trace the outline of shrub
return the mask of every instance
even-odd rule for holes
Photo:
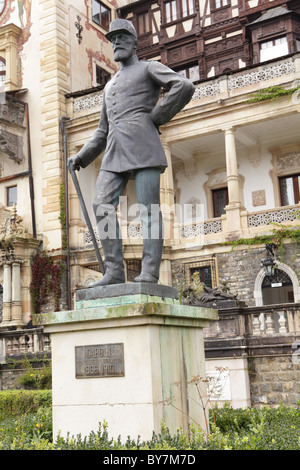
[[[52,394],[51,390],[10,390],[8,391],[0,391],[0,420],[2,420],[11,417],[17,417],[26,414],[37,412],[40,407],[51,407],[52,403]]]
[[[153,433],[152,439],[147,441],[133,440],[129,437],[122,443],[121,438],[113,439],[109,435],[107,422],[99,423],[99,429],[85,437],[80,435],[63,437],[55,435],[55,442],[52,441],[52,420],[51,391],[42,390],[36,391],[14,390],[16,391],[0,392],[0,450],[137,450],[282,450],[300,450],[300,403],[295,407],[289,407],[282,405],[276,408],[253,409],[255,408],[235,409],[228,405],[221,408],[217,407],[210,411],[210,423],[211,433],[205,441],[205,433],[197,426],[192,425],[188,436],[180,428],[173,436],[166,425],[162,423],[161,432],[157,434]]]
[[[39,390],[52,389],[52,370],[50,364],[46,364],[40,369],[35,369],[30,365],[22,375],[18,378],[18,382],[25,388],[35,389]]]

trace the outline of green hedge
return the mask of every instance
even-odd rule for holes
[[[36,412],[40,408],[47,407],[51,407],[52,403],[52,390],[10,390],[8,391],[0,391],[0,420],[10,417],[17,417],[24,414],[32,413]]]

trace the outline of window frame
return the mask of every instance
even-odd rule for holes
[[[100,65],[96,63],[95,66],[95,86],[103,86],[103,88],[106,84],[111,78],[111,73],[105,69]],[[97,78],[97,73],[99,70],[101,71],[103,75],[103,79],[102,83],[98,83]]]
[[[176,22],[185,20],[191,17],[196,14],[195,1],[196,0],[166,0],[163,4],[163,18],[164,24],[168,24],[168,25]],[[167,5],[175,5],[175,15],[173,15],[173,10],[171,6],[170,14],[171,13],[172,13],[171,17],[168,18],[167,9]],[[186,2],[187,8],[187,13],[184,17],[183,15],[183,2]],[[192,3],[192,11],[190,11],[190,7]]]
[[[136,14],[136,28],[138,36],[142,36],[153,33],[152,32],[152,25],[151,18],[149,10],[144,10],[146,11],[141,11]],[[142,17],[143,27],[143,31],[141,31],[140,26],[140,20]],[[145,29],[147,29],[145,26],[148,21],[148,30]],[[147,21],[144,20],[147,18]]]
[[[229,204],[228,187],[226,186],[223,187],[211,189],[212,195],[213,213],[213,218],[219,218],[224,214],[226,213],[225,206]],[[216,199],[215,198],[217,192],[220,192],[223,191],[225,195],[225,199],[224,212],[219,215],[217,215]]]
[[[194,83],[198,82],[201,78],[200,77],[200,67],[198,63],[194,63],[190,64],[187,64],[182,67],[183,68],[177,68],[173,70],[180,74],[192,81]],[[192,80],[190,77],[190,70],[195,67],[198,67],[198,77],[196,80]],[[181,74],[180,72],[185,72],[185,76],[183,73]]]
[[[191,282],[192,273],[196,271],[201,269],[210,268],[210,273],[212,285],[212,289],[219,285],[219,277],[217,260],[214,256],[213,258],[207,258],[193,261],[183,264],[184,270],[184,274],[185,282],[188,286]]]
[[[109,25],[112,20],[112,11],[110,7],[104,2],[101,0],[91,0],[91,18],[92,22],[100,28],[107,32],[109,31]],[[102,14],[101,13],[101,6],[109,12],[108,19],[107,23],[103,24],[101,21]],[[99,24],[95,19],[97,15],[97,14],[93,15],[93,10],[94,4],[100,5],[99,6],[100,10],[98,16],[99,14]]]
[[[6,186],[6,206],[9,207],[14,207],[12,206],[17,205],[18,195],[18,189],[17,185]],[[11,189],[15,189],[16,191],[16,200],[10,203],[9,197],[9,193]]]
[[[223,8],[227,8],[231,6],[231,0],[212,0],[211,9],[214,10],[219,10]],[[217,5],[217,1],[220,1],[220,6]],[[228,3],[224,4],[222,3],[226,1]]]
[[[282,207],[285,207],[291,205],[295,205],[299,203],[300,199],[300,185],[299,181],[300,177],[300,173],[296,173],[288,175],[280,176],[279,177],[279,183],[280,203]],[[294,202],[291,204],[284,204],[284,200],[283,191],[282,181],[290,178],[294,179],[293,180],[293,190]]]
[[[277,36],[267,40],[260,41],[259,44],[259,59],[260,63],[279,58],[289,54],[289,45],[287,36],[286,35],[284,36]],[[279,53],[281,54],[270,57],[266,58],[262,58],[262,51],[267,49],[269,48],[263,48],[262,46],[269,43],[273,43],[272,47],[269,49],[275,50],[276,46],[275,42],[282,39],[286,39],[285,43],[287,47],[287,50],[285,54]]]

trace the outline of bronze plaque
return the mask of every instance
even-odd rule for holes
[[[124,347],[123,343],[115,343],[113,344],[90,345],[84,346],[75,346],[75,353],[76,378],[88,378],[117,377],[124,376]]]

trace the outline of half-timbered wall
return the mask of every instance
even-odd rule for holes
[[[268,0],[162,0],[157,1],[146,0],[125,6],[119,10],[121,16],[130,20],[134,23],[139,37],[138,54],[141,59],[157,59],[196,82],[200,80],[232,72],[267,60],[297,52],[300,48],[300,7],[298,1]]]

